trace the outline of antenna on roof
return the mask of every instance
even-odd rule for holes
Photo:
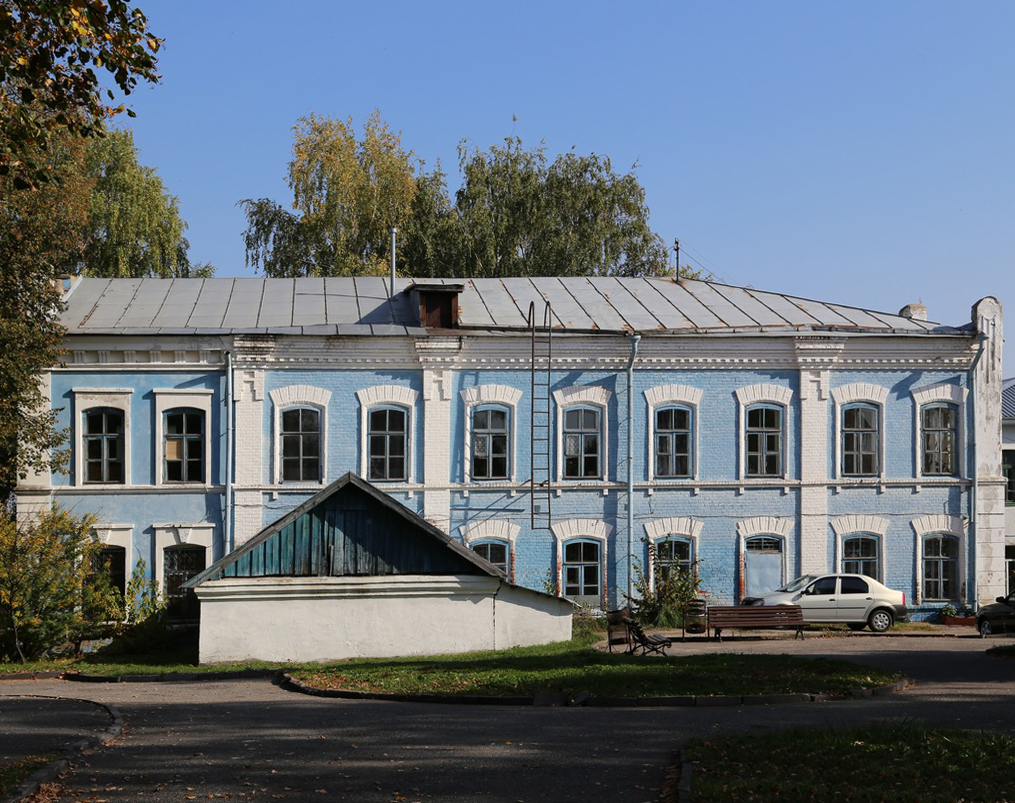
[[[390,255],[390,273],[389,298],[393,298],[395,291],[396,265],[396,241],[397,227],[393,226],[390,229],[391,240]]]
[[[680,267],[680,239],[675,237],[673,247],[675,254],[675,260],[676,279],[679,284],[681,278]]]

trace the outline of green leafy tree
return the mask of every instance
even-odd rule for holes
[[[382,275],[388,270],[390,227],[400,225],[408,218],[416,191],[417,159],[402,148],[399,134],[392,132],[375,111],[365,123],[362,138],[358,140],[351,117],[345,121],[313,115],[301,118],[296,125],[292,159],[289,166],[288,183],[293,193],[292,212],[269,199],[240,201],[248,216],[248,227],[244,236],[248,263],[271,277],[309,276]]]
[[[119,593],[109,587],[105,574],[95,572],[100,545],[93,535],[93,520],[89,517],[75,517],[65,511],[54,509],[22,523],[11,517],[0,517],[0,660],[25,662],[37,658],[48,650],[70,641],[78,641],[88,629],[116,614],[115,599]]]
[[[697,560],[693,562],[688,570],[671,568],[667,570],[654,558],[655,544],[646,542],[653,568],[651,574],[646,574],[643,566],[637,561],[635,565],[634,594],[624,594],[632,607],[634,616],[643,626],[665,628],[680,627],[686,605],[703,594],[703,586],[698,574]]]
[[[189,243],[184,235],[187,225],[180,215],[178,198],[168,193],[154,169],[140,164],[132,133],[128,130],[116,130],[86,141],[85,174],[92,182],[85,246],[79,272],[94,277],[126,278],[155,277],[209,277],[215,270],[208,264],[192,265],[188,257]]]
[[[60,179],[32,189],[15,189],[11,175],[0,176],[0,516],[8,508],[18,481],[33,471],[47,471],[60,464],[60,453],[54,452],[64,439],[54,428],[56,413],[51,407],[38,377],[60,361],[63,330],[58,321],[62,297],[56,281],[61,266],[80,259],[84,249],[90,186],[83,169],[83,140],[72,135],[59,135],[47,150],[50,174]]]
[[[21,189],[43,183],[58,176],[48,152],[54,136],[65,132],[88,137],[99,133],[107,118],[124,111],[133,116],[122,104],[110,105],[116,94],[101,84],[102,70],[114,89],[129,95],[140,81],[157,83],[156,54],[162,42],[149,31],[145,14],[122,0],[0,0],[0,175],[10,177],[15,188]]]

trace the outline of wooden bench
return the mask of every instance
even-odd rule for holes
[[[803,638],[803,629],[804,623],[801,606],[796,605],[779,605],[775,606],[724,606],[708,608],[708,621],[718,640],[722,641],[721,634],[723,629],[732,628],[748,629],[789,627],[796,628],[796,638]]]
[[[642,656],[651,653],[663,655],[665,649],[672,645],[672,640],[655,634],[646,634],[638,623],[630,617],[625,620],[631,645],[630,652],[636,655],[640,648]]]

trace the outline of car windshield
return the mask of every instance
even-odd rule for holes
[[[778,592],[796,592],[817,578],[817,575],[805,575],[795,579],[783,586],[777,589]]]

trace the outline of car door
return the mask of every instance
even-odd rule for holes
[[[819,578],[805,588],[796,603],[801,606],[804,620],[810,622],[835,622],[837,615],[836,600],[837,580],[838,578],[834,575]]]
[[[840,576],[839,592],[836,603],[837,607],[837,621],[861,623],[866,621],[868,613],[874,601],[870,584],[860,576]]]

